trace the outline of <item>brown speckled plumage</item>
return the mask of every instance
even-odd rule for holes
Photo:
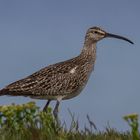
[[[54,110],[54,114],[56,117],[58,110],[58,108],[60,100],[67,99],[77,96],[82,90],[85,86],[93,69],[96,57],[96,42],[106,37],[114,37],[125,40],[131,43],[134,43],[132,42],[126,38],[111,34],[107,33],[101,29],[97,27],[91,27],[93,28],[89,28],[86,34],[85,39],[84,46],[80,54],[76,57],[66,61],[57,63],[44,68],[25,78],[15,82],[5,87],[4,89],[0,90],[0,95],[22,96],[29,96],[32,98],[44,99],[48,99],[48,102],[44,109],[46,109],[48,105],[51,100],[57,100],[57,102],[56,106]]]
[[[7,86],[3,89],[3,93],[9,95],[18,96],[16,95],[29,96],[33,98],[38,98],[47,99],[48,97],[51,99],[56,99],[58,95],[59,96],[64,96],[65,98],[69,98],[69,96],[73,96],[73,93],[78,91],[80,87],[83,87],[88,79],[88,74],[92,69],[91,63],[89,61],[90,57],[84,57],[84,55],[82,54],[77,57],[74,58],[67,61],[62,62],[54,64],[42,69],[39,71],[25,78],[15,82]],[[72,68],[76,68],[74,73],[70,73],[70,70],[74,69]]]

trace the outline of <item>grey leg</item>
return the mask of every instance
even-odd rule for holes
[[[49,104],[51,101],[52,100],[48,100],[44,108],[43,107],[43,111],[47,112],[47,107],[48,109]]]
[[[58,125],[59,123],[58,114],[59,110],[59,106],[60,102],[61,101],[57,100],[55,107],[53,111],[54,116],[57,122]]]

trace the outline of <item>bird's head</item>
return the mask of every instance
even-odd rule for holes
[[[132,41],[122,36],[109,33],[108,33],[100,28],[98,27],[92,27],[90,28],[89,28],[86,34],[86,39],[92,41],[96,42],[104,38],[108,37],[115,38],[119,39],[124,40],[132,44],[134,44]]]

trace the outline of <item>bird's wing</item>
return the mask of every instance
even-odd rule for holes
[[[6,95],[10,95],[15,96],[13,95],[29,96],[33,95],[37,96],[46,94],[47,95],[51,95],[60,94],[66,92],[64,91],[69,92],[70,88],[75,89],[78,83],[78,79],[75,76],[77,75],[74,73],[69,72],[73,69],[73,70],[77,67],[76,63],[73,63],[73,59],[70,60],[54,64],[40,70],[29,76],[25,78],[15,82],[7,86],[3,89],[0,92],[0,94]],[[74,81],[75,79],[75,82],[71,82]],[[76,84],[73,84],[74,83]]]

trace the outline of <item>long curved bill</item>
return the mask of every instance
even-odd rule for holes
[[[108,34],[107,32],[105,37],[110,37],[119,39],[124,40],[132,44],[134,44],[132,41],[127,38],[126,38],[122,36],[109,33]]]

